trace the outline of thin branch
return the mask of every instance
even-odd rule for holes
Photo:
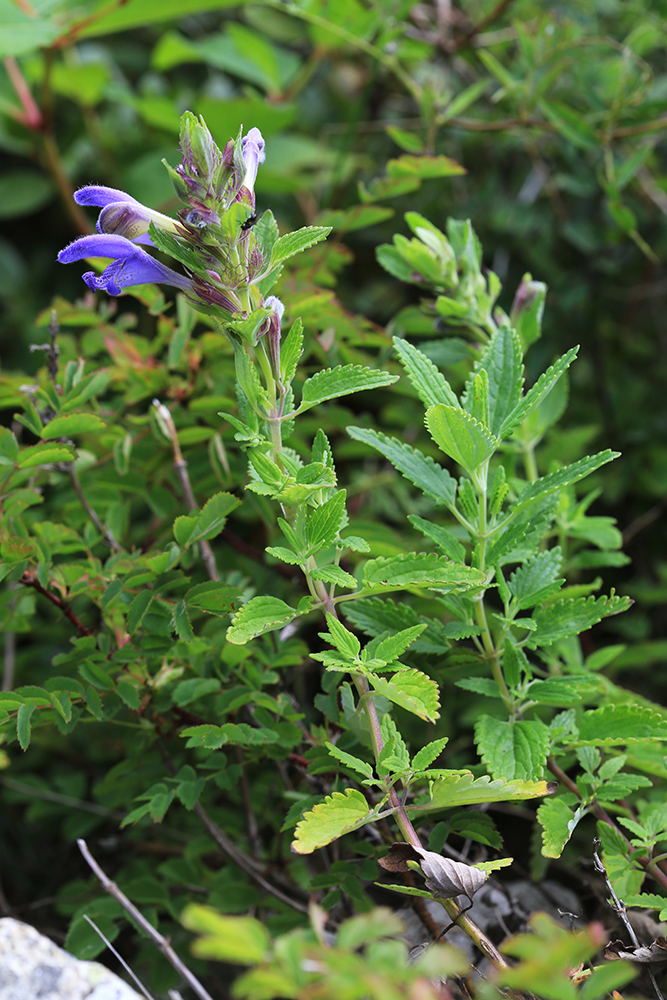
[[[26,570],[19,582],[24,585],[31,587],[48,599],[62,612],[82,635],[87,636],[91,636],[95,634],[83,624],[67,604],[60,598],[42,586],[32,571]]]
[[[617,832],[622,838],[625,844],[630,850],[632,854],[632,860],[637,862],[644,870],[648,872],[663,889],[667,890],[667,875],[661,866],[654,863],[646,855],[639,856],[632,851],[632,846],[627,837],[606,811],[599,803],[592,804],[592,810],[596,817]],[[577,796],[581,801],[581,795],[575,782],[558,766],[551,756],[547,761],[547,767],[558,780],[562,784]]]
[[[261,873],[257,870],[256,863],[236,847],[234,842],[211,818],[198,801],[193,809],[213,839],[224,854],[247,873],[255,882],[269,893],[279,899],[292,908],[302,913],[308,913],[308,907],[292,898],[267,881]]]
[[[171,413],[168,408],[157,400],[152,400],[171,440],[174,456],[174,468],[178,477],[188,508],[191,511],[198,508],[187,469],[187,464],[182,455],[175,425]],[[208,540],[201,540],[198,544],[210,581],[218,582],[220,578],[214,554]]]
[[[594,866],[597,873],[603,876],[608,891],[610,895],[609,904],[616,914],[622,921],[635,948],[639,949],[640,943],[627,915],[625,903],[617,896],[604,865],[600,859],[598,851],[602,842],[596,837],[593,842],[594,848],[593,852]],[[665,1000],[651,968],[647,965],[647,969],[657,1000]]]
[[[117,950],[92,919],[84,912],[83,917],[93,929],[111,952],[122,965],[126,971],[137,985],[148,1000],[153,1000],[152,996],[146,989],[129,965],[125,961]]]
[[[23,114],[17,111],[13,115],[26,127],[34,131],[39,130],[43,124],[43,117],[40,109],[35,100],[16,60],[13,56],[6,56],[3,61],[5,69],[23,108]]]
[[[111,896],[117,900],[120,904],[146,934],[150,937],[170,963],[188,984],[196,995],[202,1000],[213,1000],[210,995],[199,981],[178,956],[167,939],[156,930],[117,886],[105,873],[93,857],[85,841],[79,838],[77,844],[84,858],[103,887]]]
[[[87,499],[83,491],[74,463],[65,463],[66,469],[78,498],[87,515],[95,527],[102,536],[105,543],[115,552],[123,552],[122,546],[118,543],[110,529],[103,524],[96,512]]]

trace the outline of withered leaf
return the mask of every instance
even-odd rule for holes
[[[388,871],[405,872],[409,870],[408,861],[417,861],[426,879],[426,886],[432,891],[434,899],[445,899],[465,895],[470,901],[488,878],[488,873],[475,867],[446,858],[437,853],[403,843],[396,843],[391,846],[389,855],[379,859],[379,864]]]
[[[667,938],[659,937],[649,945],[643,945],[636,947],[628,946],[620,940],[611,941],[605,949],[605,958],[610,959],[626,959],[638,963],[646,964],[660,962],[667,962]]]

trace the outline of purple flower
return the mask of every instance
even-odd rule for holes
[[[264,162],[265,158],[265,142],[260,131],[257,127],[253,127],[243,139],[242,144],[243,157],[246,168],[246,172],[242,186],[246,188],[251,194],[254,193],[254,186],[258,171],[259,164]]]
[[[69,263],[89,257],[109,257],[114,259],[99,277],[92,271],[84,274],[83,279],[92,290],[104,290],[113,295],[119,295],[123,288],[150,283],[163,283],[173,285],[192,295],[193,288],[192,281],[162,264],[140,247],[123,236],[112,234],[100,234],[82,237],[76,240],[60,252],[57,259],[62,263]]]
[[[148,234],[149,225],[151,221],[159,227],[174,233],[178,232],[178,228],[173,219],[145,206],[123,191],[99,185],[90,185],[75,191],[74,200],[81,205],[102,207],[97,223],[98,233],[117,234],[135,242],[150,246],[154,245]]]

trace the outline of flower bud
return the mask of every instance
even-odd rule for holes
[[[523,276],[515,296],[510,315],[510,320],[520,337],[524,350],[526,349],[541,336],[541,326],[547,287],[545,283],[532,280],[532,276],[528,273]]]

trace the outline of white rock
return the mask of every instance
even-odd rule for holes
[[[117,976],[99,963],[79,960],[65,952],[31,926],[11,918],[1,918],[0,923],[0,1000],[144,1000]]]

